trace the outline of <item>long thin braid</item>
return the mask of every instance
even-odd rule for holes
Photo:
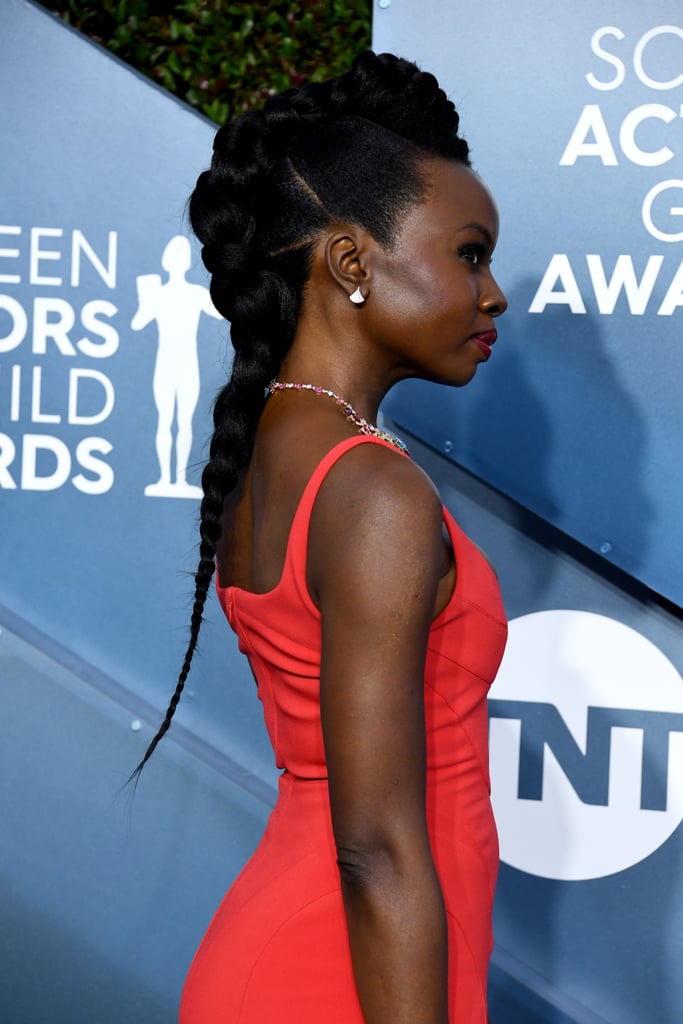
[[[246,360],[242,353],[237,353],[234,361],[232,378],[218,394],[214,407],[214,432],[210,446],[209,458],[202,475],[203,496],[200,508],[200,537],[198,565],[194,575],[195,589],[190,624],[190,636],[176,686],[159,729],[148,746],[144,756],[132,773],[131,780],[137,780],[146,763],[169,728],[180,700],[196,649],[209,590],[214,573],[217,544],[221,534],[220,518],[225,495],[234,488],[239,473],[250,457],[250,447],[245,439],[253,434],[265,397],[265,386],[274,374],[271,353],[265,366],[260,366],[257,359]],[[254,401],[245,409],[242,403],[235,401],[235,378],[243,384],[248,379],[252,389],[260,393],[260,403]]]

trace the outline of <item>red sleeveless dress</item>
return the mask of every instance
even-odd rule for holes
[[[280,775],[279,797],[259,846],[223,900],[195,956],[183,992],[179,1024],[364,1024],[354,984],[330,815],[319,704],[320,616],[308,593],[306,581],[307,534],[313,504],[324,477],[336,461],[357,444],[387,442],[361,435],[338,444],[326,455],[309,480],[293,520],[281,580],[271,592],[256,595],[234,587],[218,588],[220,602],[253,669]],[[486,1024],[486,976],[492,944],[492,903],[498,865],[498,845],[489,796],[486,695],[502,657],[507,629],[499,588],[492,569],[443,508],[458,567],[454,595],[430,628],[425,674],[425,704],[427,747],[427,816],[431,845],[447,909],[449,956],[449,1020],[454,1024]]]

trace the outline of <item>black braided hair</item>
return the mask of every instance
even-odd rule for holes
[[[295,335],[304,286],[309,274],[313,246],[320,232],[335,219],[354,223],[369,231],[381,244],[391,246],[403,213],[425,194],[420,162],[431,155],[469,164],[467,143],[458,135],[458,114],[433,75],[392,54],[377,55],[369,51],[358,55],[347,73],[323,83],[308,83],[269,98],[261,110],[247,112],[219,129],[215,137],[211,167],[199,176],[189,206],[192,228],[202,244],[202,259],[211,276],[210,292],[216,308],[230,321],[234,356],[231,377],[216,398],[213,415],[214,431],[202,480],[199,554],[189,641],[176,687],[163,722],[132,777],[136,779],[171,723],[186,680],[197,643],[209,586],[213,575],[224,499],[236,486],[240,472],[249,461],[268,382],[275,377]]]

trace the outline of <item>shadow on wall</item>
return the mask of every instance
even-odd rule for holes
[[[509,296],[510,309],[500,324],[500,339],[490,364],[478,375],[467,410],[462,448],[468,468],[531,510],[638,578],[647,554],[652,505],[642,482],[642,471],[647,456],[645,423],[618,375],[618,352],[611,352],[598,318],[570,313],[565,307],[549,307],[542,316],[528,317],[527,312],[535,285],[526,279]],[[539,567],[526,566],[520,584],[529,590],[529,596],[544,590],[545,579],[538,578]],[[551,562],[544,561],[542,572],[550,571]]]
[[[510,311],[500,323],[500,337],[493,358],[468,391],[449,400],[458,409],[455,454],[468,469],[636,577],[647,561],[653,506],[643,483],[647,454],[646,423],[619,375],[619,351],[603,330],[599,317],[573,315],[564,307],[549,308],[541,318],[526,315],[533,291],[531,281],[524,281],[509,295]],[[497,936],[503,947],[589,1008],[613,1024],[642,1024],[646,1019],[674,1024],[678,1021],[666,965],[670,913],[662,907],[661,929],[649,934],[642,959],[636,965],[619,962],[624,948],[611,949],[609,933],[615,926],[628,933],[653,916],[641,906],[644,892],[652,892],[651,882],[640,882],[640,865],[606,878],[583,883],[541,878],[502,864],[496,900]],[[557,602],[556,559],[528,557],[529,517],[524,507],[508,506],[513,527],[504,540],[513,547],[505,555],[507,602],[516,614],[541,610]],[[554,530],[535,537],[553,551]],[[614,910],[605,928],[605,903]],[[648,1009],[637,1003],[646,993]]]

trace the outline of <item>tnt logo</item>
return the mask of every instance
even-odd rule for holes
[[[634,630],[609,618],[581,611],[545,611],[511,621],[509,644],[490,698],[490,738],[492,797],[500,835],[502,860],[532,874],[557,879],[590,879],[621,871],[653,853],[683,821],[683,679],[659,649]]]

